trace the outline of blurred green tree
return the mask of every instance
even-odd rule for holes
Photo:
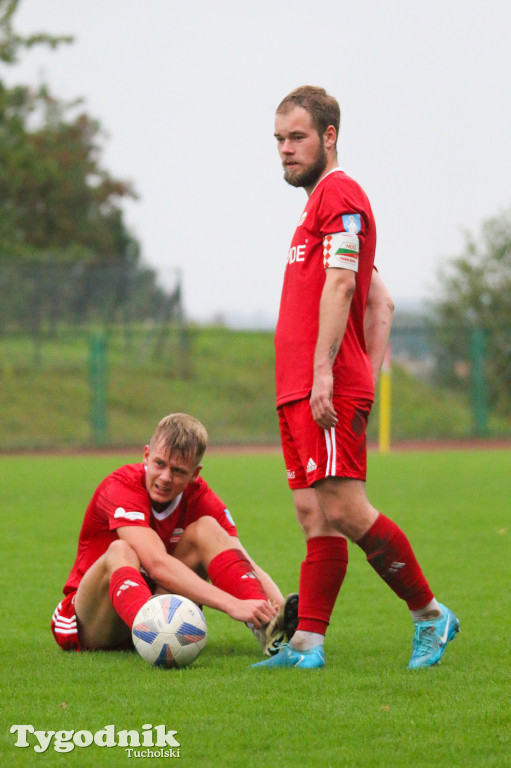
[[[41,44],[46,45],[54,49],[63,43],[72,43],[74,38],[71,36],[54,36],[44,33],[38,33],[27,36],[22,36],[15,32],[12,22],[15,13],[19,5],[19,0],[0,0],[0,62],[9,64],[13,64],[19,61],[20,52]]]
[[[511,314],[511,209],[483,223],[480,233],[476,236],[466,233],[463,253],[449,262],[438,274],[437,299],[432,303],[441,375],[455,384],[468,375],[471,352],[470,346],[474,339],[481,338],[480,334],[474,335],[474,330],[483,331],[485,342],[485,366],[489,403],[499,413],[511,415]]]
[[[80,99],[66,103],[54,97],[46,83],[35,89],[26,85],[7,86],[1,76],[1,68],[16,65],[23,51],[42,44],[53,49],[74,39],[66,36],[56,37],[42,33],[24,37],[15,32],[12,21],[20,0],[0,0],[0,232],[2,273],[0,283],[5,297],[0,318],[39,328],[42,322],[49,319],[53,326],[58,317],[73,320],[100,317],[114,319],[168,314],[168,307],[180,301],[179,292],[170,297],[157,285],[155,272],[142,264],[139,244],[126,226],[121,205],[124,198],[137,198],[131,183],[113,177],[101,164],[101,152],[104,135],[100,123],[87,114]]]

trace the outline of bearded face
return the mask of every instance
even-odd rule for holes
[[[284,172],[284,178],[287,183],[295,187],[302,187],[307,188],[314,187],[325,170],[327,162],[327,158],[323,140],[321,140],[316,156],[308,165],[292,163],[288,164],[283,160]]]
[[[309,194],[327,168],[328,162],[328,156],[325,144],[325,137],[319,134],[311,115],[301,107],[295,107],[283,112],[277,112],[275,123],[275,136],[282,165],[284,169],[284,178],[286,182],[295,187],[304,187]]]

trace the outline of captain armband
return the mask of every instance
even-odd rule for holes
[[[323,247],[324,265],[325,269],[330,268],[343,268],[358,272],[358,264],[360,244],[358,235],[344,232],[337,233],[326,235],[323,240]]]

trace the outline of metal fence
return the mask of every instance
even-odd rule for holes
[[[207,425],[213,443],[279,443],[275,410],[273,333],[265,331],[236,331],[225,328],[197,328],[184,323],[179,280],[167,291],[155,286],[153,275],[123,273],[96,268],[38,266],[35,270],[0,267],[0,450],[84,447],[88,446],[135,447],[145,444],[159,418],[170,411],[192,412]],[[511,328],[496,324],[485,328],[433,328],[422,318],[407,318],[406,323],[397,318],[393,328],[390,411],[390,441],[511,438]],[[370,440],[378,440],[380,397],[378,392],[368,430]]]
[[[391,337],[393,368],[393,432],[396,438],[497,438],[511,436],[511,399],[509,395],[511,384],[511,328],[497,323],[489,327],[467,326],[450,326],[436,327],[423,321],[412,324],[394,326]],[[415,419],[412,410],[423,413],[424,419]]]
[[[207,425],[213,443],[278,443],[273,371],[273,333],[238,331],[221,328],[197,328],[149,322],[137,325],[76,327],[64,326],[32,336],[23,331],[0,333],[0,449],[34,449],[88,446],[138,446],[146,443],[159,417],[171,411],[190,411]],[[459,353],[447,366],[433,332],[420,327],[397,328],[392,335],[391,413],[390,418],[391,441],[511,437],[511,415],[500,391],[511,371],[500,372],[497,381],[488,354],[488,330],[466,329]],[[369,427],[369,439],[377,441],[380,398],[378,392]]]

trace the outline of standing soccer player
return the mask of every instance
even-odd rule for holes
[[[275,339],[277,402],[284,458],[297,516],[306,538],[307,554],[301,566],[298,627],[291,641],[270,659],[253,666],[316,668],[325,666],[323,642],[332,611],[346,573],[348,558],[347,538],[362,548],[371,567],[410,608],[415,627],[410,668],[427,667],[439,662],[447,644],[459,629],[457,616],[436,600],[401,529],[371,505],[366,495],[366,427],[374,396],[374,386],[388,341],[393,307],[389,294],[374,267],[376,228],[369,201],[361,187],[338,166],[336,147],[341,115],[338,102],[321,88],[305,86],[292,91],[281,103],[276,112],[275,135],[286,181],[294,187],[303,187],[309,197],[289,249]]]

